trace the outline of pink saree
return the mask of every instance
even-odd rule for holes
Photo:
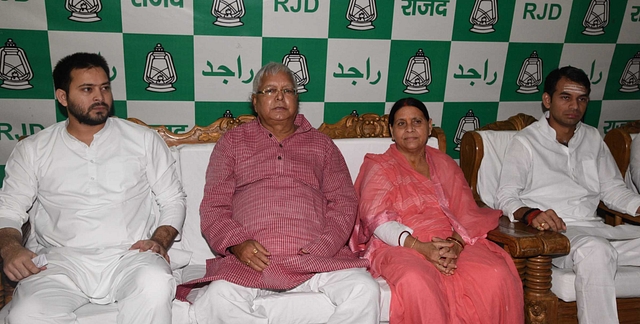
[[[411,323],[524,323],[522,282],[509,255],[495,244],[485,239],[487,232],[497,226],[501,211],[478,207],[459,167],[449,156],[427,146],[427,161],[430,167],[431,180],[426,178],[414,170],[393,144],[383,155],[367,154],[355,184],[359,199],[358,219],[350,241],[350,248],[371,260],[371,273],[376,277],[381,276],[390,284],[392,294],[389,324]],[[445,276],[415,250],[402,247],[392,247],[373,236],[374,229],[387,221],[397,221],[414,229],[413,235],[424,241],[430,241],[434,237],[447,238],[454,230],[460,234],[467,244],[457,261],[458,267],[453,275]]]

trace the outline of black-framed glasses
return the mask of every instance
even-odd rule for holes
[[[283,95],[291,97],[297,95],[297,89],[291,88],[285,88],[281,89],[273,88],[266,88],[266,89],[259,91],[255,92],[258,94],[262,94],[270,97],[275,96],[278,92],[282,92]]]

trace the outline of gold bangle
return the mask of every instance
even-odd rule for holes
[[[454,237],[450,237],[452,236],[448,237],[447,236],[446,241],[448,241],[453,242],[457,244],[463,249],[464,249],[464,246],[461,241]]]
[[[412,249],[417,241],[418,240],[417,237],[414,237],[414,242],[411,244],[410,249]]]

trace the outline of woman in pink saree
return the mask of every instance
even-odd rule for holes
[[[389,324],[409,323],[524,323],[522,282],[509,255],[498,246],[485,238],[487,232],[497,226],[501,211],[478,207],[458,165],[448,155],[425,145],[431,130],[431,120],[423,103],[413,98],[405,98],[395,103],[389,115],[389,126],[394,142],[384,154],[367,154],[355,184],[360,201],[356,225],[350,241],[351,248],[371,261],[370,271],[374,277],[382,276],[390,285],[392,293]]]

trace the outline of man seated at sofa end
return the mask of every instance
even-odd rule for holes
[[[615,227],[607,225],[595,213],[601,199],[609,208],[633,215],[640,213],[640,196],[627,189],[610,152],[597,129],[581,122],[587,108],[591,89],[588,77],[582,70],[572,67],[564,67],[552,71],[545,80],[542,102],[547,111],[539,120],[516,134],[510,143],[505,155],[497,195],[497,206],[513,220],[519,220],[539,230],[564,231],[570,242],[571,247],[569,255],[552,259],[555,267],[572,269],[576,273],[575,285],[579,323],[618,323],[614,279],[617,267],[623,265],[640,266],[640,226],[623,225]]]
[[[6,319],[9,324],[77,323],[74,311],[86,304],[118,304],[118,324],[171,324],[171,307],[176,285],[169,264],[168,251],[183,224],[185,215],[185,195],[178,179],[174,161],[163,139],[154,130],[117,118],[109,118],[113,104],[108,64],[101,55],[89,53],[76,53],[60,59],[53,72],[56,100],[67,109],[68,119],[53,125],[19,142],[7,162],[4,184],[0,193],[0,252],[7,277],[18,282]],[[31,221],[38,247],[34,253],[21,245],[22,236],[20,228],[27,220]],[[48,260],[48,265],[32,261],[36,254]],[[159,216],[153,212],[153,204],[159,205]]]
[[[269,319],[263,308],[252,309],[253,300],[259,297],[284,292],[322,292],[336,305],[334,314],[329,318],[328,323],[379,323],[379,286],[364,268],[368,266],[367,260],[357,258],[346,245],[354,225],[357,206],[356,194],[344,159],[332,140],[312,127],[302,114],[298,114],[298,99],[294,75],[288,67],[279,63],[269,63],[260,69],[253,82],[252,104],[258,119],[227,131],[214,147],[206,174],[204,193],[200,208],[202,233],[214,251],[222,256],[207,261],[207,270],[204,278],[178,286],[177,298],[184,299],[193,286],[210,282],[207,291],[194,302],[195,313],[199,323],[268,323]]]

